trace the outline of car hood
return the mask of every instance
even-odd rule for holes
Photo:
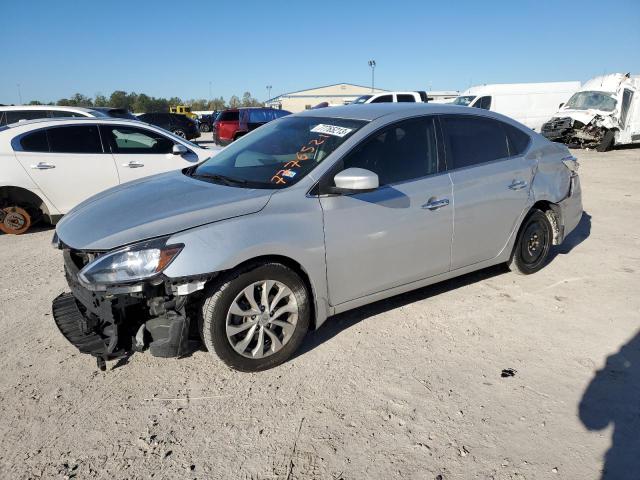
[[[574,110],[568,109],[566,110],[562,110],[555,115],[557,117],[569,117],[582,123],[586,125],[588,124],[598,115],[604,116],[611,115],[612,112],[605,112],[597,110],[590,109],[586,110]]]
[[[257,212],[264,208],[274,190],[238,188],[215,184],[191,178],[177,170],[127,183],[105,191],[86,200],[70,211],[57,225],[56,232],[61,242],[76,250],[107,250],[150,238],[167,235],[201,225]]]

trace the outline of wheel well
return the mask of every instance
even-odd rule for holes
[[[308,274],[300,264],[291,258],[279,255],[266,255],[264,256],[256,257],[245,261],[233,268],[233,270],[239,269],[248,264],[260,262],[268,263],[273,262],[279,263],[284,265],[291,269],[298,274],[303,281],[309,293],[312,306],[311,312],[312,316],[311,321],[312,330],[316,328],[316,305],[314,291]]]
[[[552,245],[557,245],[561,243],[562,239],[562,235],[560,217],[561,212],[559,206],[547,200],[540,200],[533,205],[525,218],[526,219],[534,209],[541,210],[547,217],[552,227],[553,233]]]
[[[0,187],[0,206],[7,206],[14,205],[35,208],[44,215],[49,222],[53,221],[52,217],[47,207],[47,206],[39,196],[29,190],[20,187],[10,186]]]

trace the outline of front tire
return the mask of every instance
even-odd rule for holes
[[[185,131],[181,129],[177,129],[173,131],[174,134],[182,138],[186,139],[187,137]]]
[[[311,312],[311,305],[308,291],[303,281],[293,270],[279,263],[257,263],[238,270],[223,279],[210,291],[203,304],[201,332],[203,340],[209,352],[214,353],[229,366],[240,371],[253,372],[272,368],[288,360],[301,344],[309,327]]]
[[[525,275],[534,273],[543,268],[547,261],[551,246],[553,236],[551,223],[543,211],[536,209],[527,217],[520,229],[514,250],[508,265],[511,271]]]
[[[615,131],[611,129],[606,131],[600,143],[595,149],[599,152],[605,152],[610,151],[613,147],[614,142],[615,138]]]

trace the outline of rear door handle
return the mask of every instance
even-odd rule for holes
[[[123,164],[122,165],[126,167],[133,168],[139,168],[144,167],[144,163],[142,163],[135,161],[131,161],[131,162]]]
[[[33,169],[38,169],[43,170],[56,168],[55,164],[48,163],[44,162],[40,162],[36,165],[31,165],[30,168]]]
[[[435,200],[437,199],[431,199],[421,207],[424,209],[427,209],[433,211],[438,209],[449,205],[449,199],[444,198],[446,199]]]
[[[522,180],[518,181],[516,181],[514,180],[509,186],[508,188],[512,190],[519,190],[524,188],[527,186],[527,182]]]

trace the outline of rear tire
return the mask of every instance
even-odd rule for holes
[[[613,147],[615,136],[615,131],[610,129],[605,133],[600,143],[595,149],[599,152],[603,152],[610,151]]]
[[[551,246],[553,235],[552,227],[545,213],[537,209],[532,211],[522,224],[518,236],[511,258],[508,264],[510,270],[516,273],[525,275],[534,273],[543,268],[547,261]]]
[[[200,131],[203,133],[207,133],[211,130],[210,129],[208,124],[201,124],[200,127]]]
[[[186,139],[187,137],[185,131],[181,129],[177,129],[173,131],[174,134],[182,138]]]
[[[303,281],[293,270],[279,263],[255,263],[236,271],[221,280],[207,295],[202,308],[201,333],[205,345],[209,352],[214,353],[229,366],[240,371],[253,372],[272,368],[289,359],[302,343],[310,324],[311,304],[308,291]]]
[[[4,217],[0,225],[0,231],[1,231],[7,234],[19,235],[28,231],[32,223],[31,215],[23,208],[16,206],[3,208]]]

